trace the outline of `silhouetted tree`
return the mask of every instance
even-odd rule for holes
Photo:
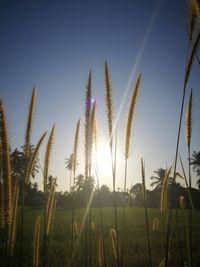
[[[196,152],[197,151],[193,151],[191,159],[191,163],[189,164],[193,165],[193,169],[196,173],[199,178],[196,183],[198,187],[199,190],[200,188],[200,151]]]
[[[131,203],[129,204],[133,204],[131,205],[139,207],[143,206],[143,191],[142,184],[140,183],[136,183],[138,184],[133,185],[129,191],[130,193],[131,199]]]
[[[156,176],[151,176],[150,179],[153,180],[155,180],[149,185],[153,187],[155,186],[154,190],[155,189],[160,189],[162,186],[165,176],[165,174],[166,170],[162,168],[160,168],[154,171],[154,173],[158,175]]]
[[[102,185],[100,189],[99,194],[101,194],[101,202],[102,206],[109,206],[113,205],[113,199],[112,194],[108,186],[106,185]]]
[[[68,169],[70,173],[70,184],[69,188],[70,186],[70,190],[71,192],[72,180],[71,182],[72,178],[72,172],[74,168],[75,163],[74,154],[73,152],[69,157],[69,158],[64,159],[67,161],[65,161],[66,169]]]
[[[17,148],[11,153],[12,175],[12,178],[14,183],[17,178],[24,179],[26,173],[28,162],[29,159],[27,159],[23,151],[22,151]],[[37,159],[34,166],[32,173],[32,177],[35,178],[36,173],[40,172],[39,171],[39,164],[38,166],[39,159]],[[31,156],[33,152],[34,151],[34,147],[32,145],[31,148]]]

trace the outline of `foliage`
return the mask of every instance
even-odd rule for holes
[[[200,151],[196,152],[195,150],[192,154],[191,161],[191,163],[190,163],[193,167],[193,169],[196,173],[197,177],[199,177],[199,180],[198,178],[196,185],[197,183],[197,185],[200,190]]]

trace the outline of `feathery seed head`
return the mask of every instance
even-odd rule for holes
[[[116,261],[117,259],[117,241],[116,234],[116,230],[112,228],[111,230],[110,228],[110,235],[112,246],[113,254]]]
[[[200,1],[198,0],[191,0],[191,5],[196,18],[197,18],[198,23],[200,26]]]
[[[112,88],[110,78],[109,68],[108,67],[107,62],[105,62],[104,70],[105,90],[105,97],[106,107],[107,115],[108,125],[109,135],[110,145],[112,148],[113,131],[113,105],[112,92]]]
[[[1,98],[0,101],[0,133],[1,147],[2,167],[2,172],[4,195],[4,214],[7,232],[6,234],[7,236],[7,240],[9,240],[10,229],[12,220],[12,210],[13,206],[12,199],[12,192],[11,173],[11,169],[10,152],[8,138],[7,124],[6,120],[6,116]]]
[[[74,173],[75,173],[77,164],[77,160],[78,148],[79,140],[80,124],[80,119],[79,119],[76,126],[76,129],[74,141],[73,154],[72,153],[73,157],[72,164]]]
[[[188,11],[189,15],[189,24],[188,22],[189,26],[188,24],[189,28],[188,31],[189,41],[192,41],[193,37],[194,29],[195,29],[196,19],[195,10],[194,5],[193,5],[191,0],[189,2],[189,10],[188,8],[189,12]]]
[[[33,115],[35,103],[36,95],[36,89],[34,85],[33,89],[30,103],[29,108],[27,124],[25,137],[24,152],[24,153],[27,158],[30,158],[30,143],[32,127]]]
[[[195,55],[198,47],[199,46],[200,36],[200,31],[199,31],[197,36],[192,47],[190,55],[188,59],[188,61],[186,67],[185,73],[184,84],[184,92],[186,89],[190,73],[192,66],[192,65],[194,58]]]
[[[191,138],[192,128],[192,91],[191,89],[190,96],[188,102],[186,113],[185,121],[186,123],[186,127],[185,134],[186,144],[189,145],[190,145]]]
[[[46,132],[45,132],[40,139],[37,144],[33,154],[30,159],[28,165],[25,177],[25,183],[28,184],[30,183],[30,179],[33,168],[39,151],[39,149],[43,141],[46,134]]]
[[[127,123],[126,129],[125,140],[125,158],[127,159],[129,158],[130,142],[131,135],[132,123],[134,113],[136,104],[139,91],[141,80],[141,74],[140,74],[136,82],[132,96],[129,108]]]
[[[185,203],[185,197],[184,196],[180,196],[179,200],[181,209],[185,209],[186,204]]]
[[[91,71],[90,71],[88,80],[86,88],[86,101],[85,118],[85,175],[87,181],[87,179],[89,174],[91,155],[91,142],[90,138],[91,136],[90,125],[91,107],[91,97],[92,93],[91,86]]]
[[[54,124],[49,137],[46,148],[44,164],[43,182],[44,184],[44,193],[46,193],[47,181],[48,174],[49,168],[50,156],[52,148],[54,132],[55,132],[55,124]]]
[[[161,199],[160,206],[161,212],[163,212],[167,210],[168,198],[167,199],[168,187],[169,181],[172,167],[171,166],[169,170],[166,169],[165,173],[165,177],[162,185],[161,192]]]

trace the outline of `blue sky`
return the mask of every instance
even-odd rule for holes
[[[104,60],[108,61],[112,79],[115,116],[116,118],[126,91],[127,95],[119,115],[118,126],[118,169],[117,186],[122,187],[124,144],[124,132],[131,89],[138,74],[142,72],[143,78],[134,121],[128,175],[128,185],[141,182],[140,167],[140,154],[145,158],[146,166],[147,186],[150,177],[155,169],[173,164],[185,66],[187,47],[187,24],[188,20],[187,1],[178,0],[144,1],[135,0],[67,1],[25,1],[0,1],[0,93],[7,113],[10,141],[12,148],[19,147],[23,144],[27,115],[27,111],[32,89],[35,83],[37,90],[37,97],[32,139],[34,144],[38,139],[44,130],[50,130],[54,122],[57,127],[51,164],[51,174],[58,177],[59,190],[67,190],[69,183],[69,175],[65,169],[64,158],[68,157],[72,150],[75,127],[78,118],[82,118],[82,127],[84,122],[84,105],[85,87],[89,71],[92,70],[93,88],[93,97],[97,103],[97,114],[99,129],[99,138],[101,145],[107,142],[107,134],[104,95],[104,85],[103,70]],[[192,149],[198,151],[200,147],[199,136],[200,132],[199,77],[199,67],[195,62],[188,86],[187,97],[192,86],[194,95]],[[185,163],[187,162],[186,146],[184,140],[184,125],[183,123],[180,151]],[[102,171],[100,179],[102,183],[112,185],[110,173]],[[82,165],[83,161],[83,130],[79,155],[80,166],[78,172],[83,173]],[[196,182],[196,178],[193,173],[193,186]],[[42,152],[39,160],[44,161]],[[40,174],[37,181],[41,181]]]

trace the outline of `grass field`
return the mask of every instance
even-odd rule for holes
[[[144,210],[139,208],[127,208],[126,211],[125,234],[125,253],[124,258],[125,262],[125,266],[129,267],[134,266],[148,266],[148,256]],[[55,266],[59,267],[64,266],[70,266],[70,242],[71,220],[71,213],[69,210],[57,209],[55,215],[50,253],[48,254],[49,266]],[[155,209],[149,209],[150,236],[152,255],[152,265],[158,267],[164,257],[165,223],[164,224],[166,218],[162,217],[160,211]],[[32,238],[34,233],[34,226],[36,218],[39,214],[43,217],[43,210],[37,209],[27,208],[25,212],[23,256],[23,266],[32,266],[33,244]],[[106,254],[108,266],[115,266],[109,232],[111,228],[114,228],[113,209],[111,208],[103,208],[103,213],[104,229],[106,244]],[[91,242],[92,240],[92,266],[98,266],[98,245],[100,234],[100,224],[99,209],[92,209],[92,218],[93,226]],[[170,249],[169,260],[170,266],[180,266],[180,249],[178,241],[178,236],[176,224],[174,215],[173,219],[172,230],[172,236],[170,242]],[[199,256],[200,254],[200,248],[199,244],[200,236],[199,225],[200,217],[200,213],[196,211],[194,215],[193,228],[193,266],[199,266],[200,262]],[[79,235],[75,236],[75,240],[80,239],[75,250],[75,266],[83,266],[84,258],[84,230],[79,239]],[[183,255],[187,256],[186,243],[186,229],[185,218],[187,211],[179,210],[181,240],[181,244],[183,251]],[[83,208],[75,211],[75,220],[78,226],[78,233],[80,233],[80,228],[84,212]],[[157,217],[159,221],[159,226],[157,230],[153,230],[152,225],[155,217]],[[119,233],[120,229],[122,209],[118,207],[119,225]],[[42,264],[43,254],[41,245],[40,252],[40,260]],[[16,267],[17,265],[17,258],[16,260]]]
[[[23,144],[20,145],[21,149],[12,150],[9,136],[13,134],[8,128],[7,117],[3,102],[0,97],[0,267],[132,267],[140,267],[144,266],[155,267],[200,267],[200,226],[200,212],[196,210],[194,205],[191,171],[192,167],[199,179],[200,169],[199,152],[192,152],[191,140],[192,132],[193,92],[190,88],[196,85],[190,82],[190,74],[194,66],[193,62],[200,62],[198,52],[200,41],[200,2],[196,0],[189,0],[188,41],[183,77],[183,83],[179,106],[180,110],[175,128],[171,126],[174,118],[172,118],[166,132],[158,132],[158,139],[174,132],[178,133],[172,142],[163,146],[164,151],[169,144],[175,153],[174,157],[168,156],[171,162],[169,166],[163,157],[163,161],[170,167],[165,169],[160,168],[154,172],[158,177],[152,176],[153,182],[150,186],[156,186],[151,195],[159,192],[156,207],[160,206],[160,209],[147,209],[149,202],[153,203],[148,196],[146,188],[145,161],[141,156],[139,168],[142,182],[139,188],[140,195],[143,208],[125,208],[128,202],[135,194],[128,186],[129,168],[134,169],[131,161],[132,135],[136,106],[143,78],[143,74],[138,74],[127,107],[127,115],[119,121],[121,105],[118,112],[114,107],[111,76],[107,61],[104,64],[104,87],[107,133],[107,139],[105,143],[109,150],[109,157],[104,156],[106,163],[98,159],[101,145],[99,138],[104,128],[98,127],[98,118],[97,113],[101,114],[104,109],[101,103],[93,99],[93,73],[89,71],[84,102],[84,115],[78,115],[74,136],[58,137],[61,141],[65,138],[72,141],[71,153],[66,160],[66,168],[69,173],[70,183],[70,192],[65,195],[66,204],[70,209],[55,208],[58,199],[56,193],[57,179],[50,171],[57,173],[57,165],[62,164],[59,156],[51,168],[51,154],[54,149],[55,128],[61,132],[60,123],[54,124],[51,131],[44,131],[35,145],[32,140],[33,124],[36,96],[36,87],[34,86],[28,110]],[[105,177],[112,181],[113,202],[109,202],[115,207],[105,208],[103,191],[100,187],[101,183],[100,166],[106,170],[107,162],[110,168]],[[150,148],[148,155],[153,159],[155,155],[162,159],[161,146],[157,142],[151,147],[145,142],[151,137],[145,129],[142,131],[147,133],[148,138],[141,138],[142,145],[138,141],[141,153],[144,145]],[[123,185],[120,205],[117,200],[116,181],[119,176],[118,169],[122,169],[125,174],[120,178]],[[186,164],[181,164],[181,174],[179,167],[179,155],[183,148],[180,149],[184,129],[186,153],[182,157],[188,160]],[[176,182],[177,177],[182,178],[186,187],[184,191],[187,195],[177,194],[180,184]],[[38,191],[38,185],[32,183],[34,178],[40,169],[42,191]],[[157,125],[162,127],[156,117],[150,116],[145,112],[145,119],[141,125],[146,125],[146,119],[156,121]],[[122,149],[118,130],[124,128],[124,145]],[[171,95],[167,111],[171,109],[171,103],[176,103],[176,95]],[[46,141],[46,149],[42,150],[44,154],[44,161],[40,160],[39,153],[43,146]],[[91,202],[95,200],[94,190],[98,191],[98,205]],[[149,96],[147,103],[150,108],[154,105]],[[71,105],[72,109],[68,117],[75,113],[75,106]],[[41,120],[36,128],[38,132],[42,124],[42,115]],[[118,160],[118,155],[124,154],[124,160]],[[42,202],[38,205],[35,195],[39,197]],[[159,94],[154,97],[158,107]],[[72,125],[68,124],[68,129],[74,127],[75,120]],[[169,82],[168,87],[178,87]],[[85,209],[75,209],[75,207],[85,207]],[[53,104],[52,112],[57,111]],[[66,98],[71,101],[70,93]],[[162,77],[156,72],[156,78]],[[122,126],[126,118],[126,127]],[[37,205],[41,208],[29,208]],[[137,62],[142,55],[138,54]],[[165,122],[165,116],[160,117]],[[20,96],[13,94],[16,99]],[[64,141],[61,146],[66,147]],[[160,152],[156,154],[157,147]],[[161,115],[163,110],[161,105]],[[49,112],[49,117],[53,118]],[[177,210],[177,206],[182,208]]]

